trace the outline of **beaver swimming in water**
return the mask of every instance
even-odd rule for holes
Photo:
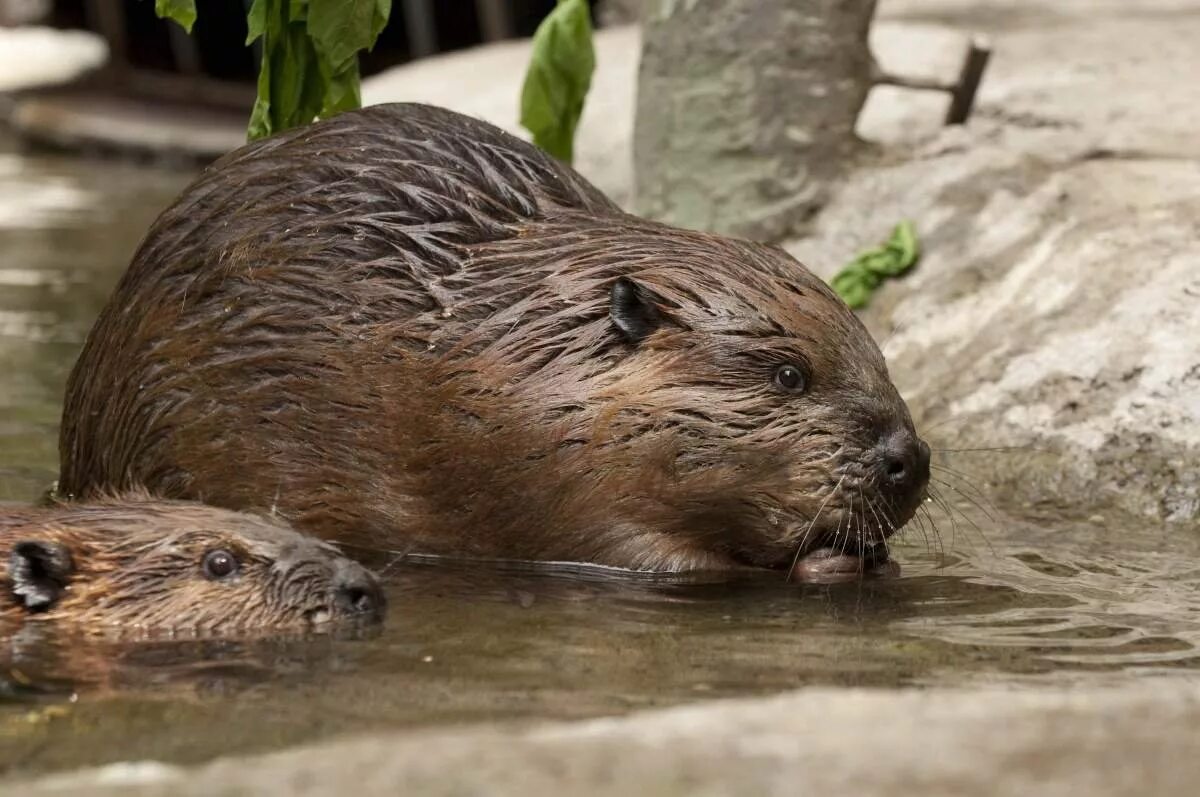
[[[30,619],[68,623],[85,631],[211,635],[277,629],[313,628],[349,620],[380,620],[385,601],[376,578],[362,566],[341,556],[332,546],[264,518],[193,503],[157,500],[140,493],[87,503],[43,507],[0,507],[0,630],[15,628]]]
[[[244,510],[273,506],[306,532],[367,546],[407,545],[424,552],[544,560],[577,560],[637,569],[676,570],[742,567],[844,569],[870,561],[924,500],[930,456],[867,330],[825,284],[780,248],[666,226],[626,214],[571,169],[496,127],[437,107],[403,104],[362,109],[242,147],[206,170],[153,225],[90,335],[69,382],[60,443],[62,493],[82,497],[140,482],[160,493]]]

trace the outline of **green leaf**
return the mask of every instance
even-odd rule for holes
[[[319,113],[319,118],[327,118],[347,110],[351,110],[361,106],[359,73],[356,59],[351,59],[347,66],[339,72],[328,73],[325,64],[321,64],[325,89],[322,107]]]
[[[270,120],[270,106],[267,94],[262,93],[262,83],[260,75],[259,94],[253,107],[250,120],[248,124],[247,136],[248,140],[252,141],[270,136],[273,132]]]
[[[521,93],[520,121],[533,135],[535,144],[562,161],[570,163],[573,157],[574,137],[590,85],[595,63],[590,12],[587,0],[559,0],[557,6],[541,23],[534,35],[531,61]]]
[[[358,50],[371,47],[386,24],[392,0],[254,0],[248,12],[248,44],[262,38],[262,58],[258,82],[258,96],[249,123],[248,136],[252,140],[361,106],[360,84],[357,57]]]
[[[372,48],[379,34],[385,25],[390,11],[391,0],[308,0],[307,24],[309,34],[317,50],[328,63],[333,71],[342,71],[350,61],[355,59],[359,50]]]
[[[254,0],[247,13],[247,23],[248,33],[245,43],[246,47],[252,45],[256,39],[264,35],[267,25],[267,19],[269,0]],[[263,96],[260,90],[260,97]]]
[[[190,34],[197,17],[195,0],[155,0],[155,10],[158,17],[164,19],[170,19],[176,22]]]
[[[248,135],[253,140],[290,128],[310,123],[317,117],[322,105],[325,81],[321,75],[315,51],[307,35],[304,22],[290,19],[294,3],[287,0],[260,0],[264,4],[259,21],[262,27],[262,55],[258,83],[258,97],[251,115]]]
[[[894,228],[890,237],[883,245],[862,252],[833,277],[829,283],[850,308],[859,309],[866,306],[875,291],[884,279],[897,277],[912,267],[919,260],[920,250],[915,231],[911,222],[903,220]]]

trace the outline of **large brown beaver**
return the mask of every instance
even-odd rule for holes
[[[12,629],[29,619],[55,621],[88,631],[128,633],[227,634],[261,630],[310,628],[344,620],[379,620],[385,603],[377,579],[360,565],[341,556],[333,547],[263,518],[192,503],[157,500],[142,494],[128,494],[116,499],[48,507],[2,507],[0,515],[0,629]]]
[[[427,552],[585,561],[642,569],[834,567],[852,566],[913,516],[926,491],[929,455],[869,333],[825,284],[779,248],[664,226],[625,214],[572,170],[493,126],[433,106],[393,105],[368,108],[246,146],[210,167],[154,224],[91,334],[69,381],[61,442],[63,493],[77,497],[141,482],[162,493],[245,510],[273,505],[305,531],[366,545],[408,544]]]

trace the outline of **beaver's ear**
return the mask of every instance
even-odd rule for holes
[[[614,324],[628,342],[635,344],[639,343],[662,325],[664,319],[656,301],[657,297],[634,281],[626,277],[620,277],[613,283],[610,294],[610,316]]]
[[[13,545],[9,563],[9,577],[12,591],[18,602],[31,611],[43,611],[51,607],[59,598],[67,585],[74,570],[74,565],[69,549],[60,543],[40,540],[22,540]]]

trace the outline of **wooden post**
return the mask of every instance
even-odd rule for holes
[[[512,38],[514,34],[511,10],[506,0],[476,0],[475,4],[480,22],[482,38],[485,42],[497,41]]]
[[[403,0],[404,23],[406,28],[411,56],[415,59],[431,55],[437,52],[437,33],[432,0]]]

